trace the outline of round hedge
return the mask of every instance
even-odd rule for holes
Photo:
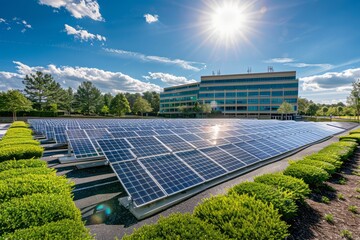
[[[37,159],[30,159],[26,160],[22,159],[23,160],[11,160],[0,162],[0,172],[12,169],[31,168],[36,168],[41,167],[45,168],[47,167],[47,163],[44,161]]]
[[[90,240],[94,239],[90,234],[88,230],[81,221],[77,221],[66,219],[59,221],[55,222],[51,222],[41,226],[36,226],[24,229],[19,229],[12,233],[4,234],[3,238],[8,240],[31,239],[35,240],[39,239],[52,240]]]
[[[310,185],[318,185],[329,179],[330,175],[324,170],[320,168],[313,166],[301,164],[292,164],[286,168],[283,173],[283,174],[301,179],[303,179],[305,183],[309,184]]]
[[[208,199],[204,199],[201,204],[196,207],[194,211],[194,216],[208,223],[212,224],[224,234],[232,239],[238,239],[251,240],[255,239],[259,240],[272,239],[285,239],[288,235],[288,225],[280,219],[280,215],[277,210],[275,210],[272,204],[268,204],[247,195],[233,195],[231,196],[216,196]]]
[[[4,180],[12,178],[21,177],[25,176],[29,174],[42,175],[47,175],[56,176],[56,170],[52,168],[38,167],[34,168],[26,168],[10,169],[5,171],[1,171],[0,174],[0,180]]]
[[[146,225],[134,231],[131,235],[127,235],[123,237],[123,240],[130,240],[141,239],[145,240],[152,239],[166,239],[170,240],[177,239],[190,239],[208,240],[206,239],[220,240],[227,239],[226,235],[221,234],[220,231],[215,229],[215,227],[195,217],[190,214],[183,214],[177,213],[171,215],[167,217],[161,217],[157,223],[152,225]]]
[[[39,158],[42,156],[44,150],[41,146],[31,145],[21,145],[17,146],[8,146],[0,148],[0,162],[8,160],[20,159],[24,159]]]
[[[336,171],[336,167],[330,163],[324,161],[320,161],[308,159],[305,159],[297,161],[293,164],[301,164],[313,166],[320,168],[324,170],[329,174],[331,175],[335,173]]]
[[[331,154],[329,153],[316,153],[305,157],[304,159],[308,159],[313,160],[327,162],[335,166],[336,170],[338,170],[341,168],[342,164],[341,158],[340,155],[336,155],[335,153]]]
[[[266,174],[259,176],[254,179],[255,182],[261,183],[274,186],[280,189],[282,189],[287,190],[292,192],[294,197],[294,200],[299,201],[303,201],[311,192],[311,191],[308,185],[301,179],[295,178],[293,177],[274,173],[276,174]]]
[[[273,186],[261,183],[255,182],[244,182],[235,186],[229,190],[229,194],[236,194],[238,195],[247,194],[250,196],[254,196],[255,198],[264,202],[271,203],[273,204],[274,208],[278,209],[280,214],[283,215],[284,219],[289,220],[293,218],[296,214],[297,210],[297,206],[294,200],[293,193],[287,190],[282,191],[278,189]]]

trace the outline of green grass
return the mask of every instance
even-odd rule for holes
[[[328,223],[333,224],[334,222],[334,218],[332,214],[326,214],[324,217],[324,218]]]
[[[346,180],[345,178],[342,178],[338,180],[338,183],[342,185],[345,185],[347,181]]]
[[[338,193],[340,194],[337,194],[338,199],[341,200],[345,200],[345,198],[343,194],[342,193]]]
[[[330,203],[330,199],[328,197],[324,196],[322,196],[321,201],[326,204],[329,204]]]
[[[350,205],[348,208],[349,211],[355,214],[358,212],[358,207],[354,205]]]
[[[345,237],[343,238],[348,239],[350,240],[353,239],[352,236],[352,234],[349,230],[345,229],[343,231],[342,229],[340,233],[341,237]]]

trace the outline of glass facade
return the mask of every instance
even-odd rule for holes
[[[249,113],[254,114],[276,114],[279,107],[285,101],[293,105],[294,115],[297,110],[297,104],[299,83],[296,77],[296,71],[290,72],[275,72],[247,74],[202,76],[200,83],[188,84],[164,89],[164,92],[160,94],[160,113],[179,113],[179,107],[184,106],[190,110],[197,102],[201,104],[211,104],[214,110],[220,111],[225,114]]]

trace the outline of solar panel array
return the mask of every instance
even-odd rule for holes
[[[140,207],[205,183],[250,166],[267,160],[316,142],[343,131],[340,125],[330,125],[323,123],[265,120],[213,119],[181,119],[171,120],[167,119],[145,120],[70,120],[66,119],[46,120],[31,120],[32,127],[48,136],[54,136],[55,140],[64,141],[64,136],[71,147],[76,158],[84,158],[104,155],[108,161],[134,203],[135,207]]]

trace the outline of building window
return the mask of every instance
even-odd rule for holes
[[[248,111],[258,111],[258,106],[248,106]]]

